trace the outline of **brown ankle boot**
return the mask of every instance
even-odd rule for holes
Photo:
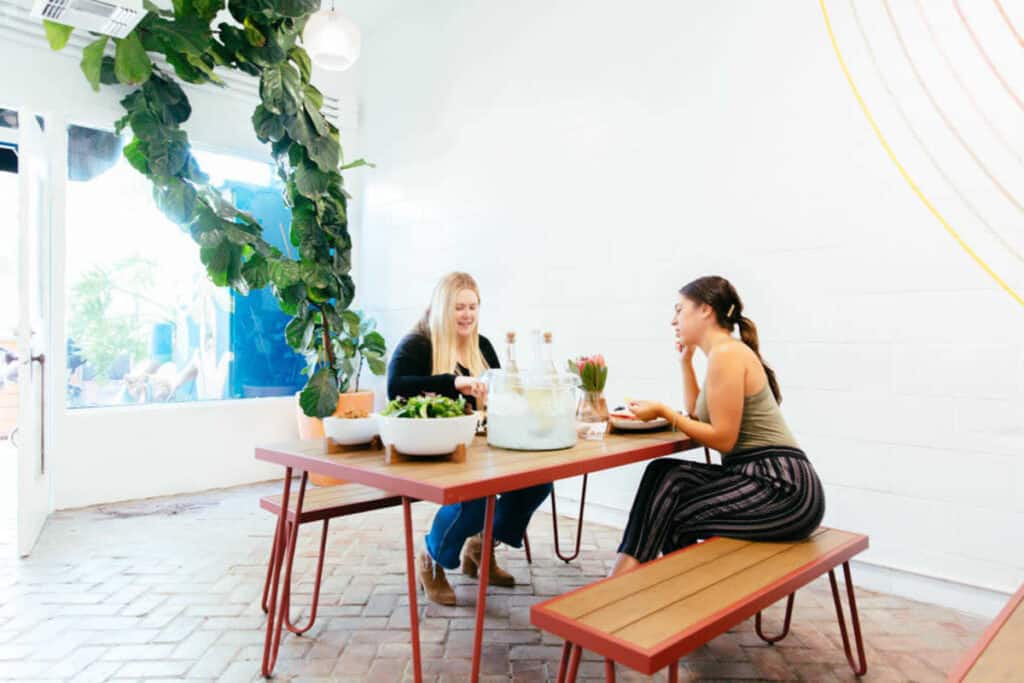
[[[464,574],[474,578],[478,577],[483,542],[480,535],[474,535],[467,540],[463,550],[461,567]],[[512,588],[515,584],[514,576],[497,566],[493,545],[490,551],[490,558],[488,584]]]
[[[456,606],[456,597],[454,591],[448,582],[443,568],[435,563],[428,553],[424,551],[418,556],[418,580],[424,591],[428,600],[437,604],[449,606]]]

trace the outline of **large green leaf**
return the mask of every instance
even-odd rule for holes
[[[377,330],[369,333],[364,337],[362,348],[368,352],[383,355],[386,350],[386,343],[384,338]]]
[[[125,157],[134,168],[145,175],[149,175],[148,163],[144,149],[144,143],[138,140],[135,140],[124,147],[123,154]]]
[[[344,333],[351,337],[358,337],[361,320],[359,313],[351,310],[343,310],[340,314],[341,320],[344,326]]]
[[[225,286],[241,278],[241,247],[232,243],[226,239],[222,239],[218,244],[200,247],[200,257],[207,269],[208,274],[213,282],[219,286]]]
[[[188,120],[191,114],[191,107],[186,95],[176,82],[154,75],[146,83],[143,87],[147,102],[152,110],[158,112],[163,122],[169,125],[180,124]]]
[[[267,44],[267,38],[257,25],[253,21],[251,17],[246,17],[243,23],[245,38],[251,46],[262,47]]]
[[[168,130],[166,137],[149,141],[149,167],[152,174],[158,176],[173,176],[183,169],[189,157],[189,147],[187,141],[187,137],[182,130]]]
[[[338,287],[339,291],[337,299],[336,306],[342,308],[348,308],[355,296],[355,283],[349,275],[343,275],[338,278]]]
[[[173,221],[178,224],[186,224],[193,219],[196,200],[196,192],[191,185],[183,181],[177,181],[155,192],[155,196],[158,208]]]
[[[132,31],[126,38],[114,40],[116,46],[115,55],[115,73],[119,82],[131,84],[140,84],[146,81],[152,73],[153,65],[143,46],[137,33]]]
[[[290,64],[285,63],[263,69],[260,85],[260,94],[264,107],[271,112],[277,114],[295,114],[299,109],[301,102],[301,85],[297,71]]]
[[[248,259],[242,267],[242,275],[252,290],[257,290],[266,287],[270,280],[270,269],[268,261],[261,255],[257,253]]]
[[[315,198],[326,194],[330,180],[328,174],[321,171],[314,164],[303,162],[294,170],[294,179],[297,190],[304,196],[310,198]]]
[[[278,12],[282,15],[290,17],[298,17],[310,14],[316,11],[320,6],[320,0],[278,0],[275,4]]]
[[[295,317],[285,326],[285,333],[286,341],[290,347],[297,351],[300,351],[308,347],[312,338],[315,326],[312,319],[305,317]]]
[[[43,21],[45,34],[51,48],[56,51],[62,50],[66,46],[74,27],[46,20]]]
[[[281,289],[285,289],[301,281],[298,262],[286,260],[279,260],[271,263],[270,275],[271,279],[276,286]]]
[[[363,354],[372,373],[377,376],[383,376],[386,372],[386,364],[382,356],[368,352]]]
[[[337,380],[332,370],[327,368],[322,368],[314,373],[307,385],[300,394],[299,402],[305,414],[312,417],[322,418],[332,415],[336,409],[339,396]]]
[[[301,79],[304,83],[308,83],[310,79],[312,66],[308,53],[301,47],[294,47],[289,53],[289,57],[295,64],[298,67]]]
[[[81,68],[94,91],[98,92],[101,78],[101,73],[104,51],[108,41],[108,37],[104,36],[92,42],[83,49],[81,63]]]

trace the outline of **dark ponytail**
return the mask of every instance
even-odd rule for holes
[[[752,350],[761,362],[763,368],[766,374],[771,391],[777,403],[781,404],[782,398],[778,382],[774,370],[765,363],[759,352],[759,342],[757,328],[753,321],[745,316],[739,315],[737,323],[741,340]]]
[[[760,361],[766,374],[771,391],[777,403],[781,404],[782,396],[775,372],[764,361],[760,354],[757,327],[751,319],[742,315],[743,305],[736,290],[728,280],[719,276],[705,276],[692,281],[680,289],[680,294],[695,302],[709,305],[715,312],[717,325],[730,332],[738,325],[741,340],[753,351]]]

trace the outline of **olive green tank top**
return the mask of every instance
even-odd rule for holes
[[[775,446],[799,447],[784,419],[779,406],[771,391],[770,386],[767,382],[762,390],[750,396],[745,396],[743,410],[737,442],[730,453],[756,448]],[[701,422],[710,423],[710,419],[704,391],[700,391],[696,404],[696,416]]]

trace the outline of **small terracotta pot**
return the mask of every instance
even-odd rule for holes
[[[374,392],[370,391],[341,393],[334,415],[340,416],[349,411],[358,411],[372,413],[374,405]],[[305,415],[299,403],[296,395],[296,412],[299,438],[304,440],[313,439],[324,439],[323,420]],[[331,486],[345,483],[346,481],[328,476],[310,473],[309,481],[318,486]]]

